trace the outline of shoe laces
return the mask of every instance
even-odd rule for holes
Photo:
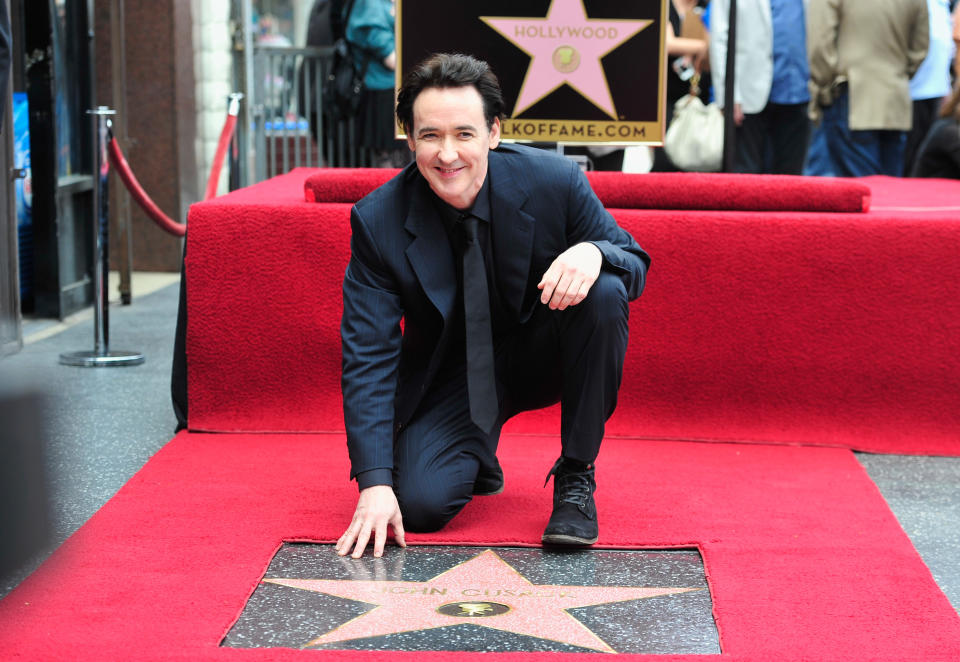
[[[564,462],[564,458],[560,457],[548,473],[543,487],[548,484],[551,476],[555,477],[555,486],[560,501],[580,506],[584,506],[591,495],[594,488],[594,466],[590,464],[583,464],[584,469],[578,470],[573,468],[571,462]]]

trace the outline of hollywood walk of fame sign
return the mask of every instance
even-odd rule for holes
[[[670,617],[658,613],[651,601],[670,599],[667,611],[701,612],[700,631],[708,630],[703,648],[689,648],[679,652],[718,652],[702,567],[697,552],[589,551],[573,555],[538,550],[447,548],[388,549],[383,559],[348,559],[337,557],[328,545],[285,546],[280,552],[309,559],[313,569],[277,558],[253,596],[271,594],[257,609],[261,616],[249,615],[250,604],[224,645],[241,646],[245,637],[258,628],[252,622],[268,613],[279,624],[299,623],[299,636],[268,640],[258,645],[310,648],[369,648],[381,650],[543,650],[597,652],[678,652],[652,648],[640,641],[651,629],[670,631],[670,639],[677,640],[677,632],[670,630]],[[304,607],[289,614],[289,605],[300,600]],[[644,564],[645,571],[628,570],[630,564]],[[650,568],[665,562],[672,570]],[[639,579],[653,585],[631,585]],[[687,623],[685,632],[697,631]]]
[[[500,80],[507,106],[501,133],[505,139],[573,144],[635,144],[661,142],[663,133],[663,49],[667,0],[499,0],[453,3],[442,0],[397,0],[398,83],[409,70],[433,52],[468,53],[488,62]]]

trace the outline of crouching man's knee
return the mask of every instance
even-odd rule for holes
[[[602,270],[597,279],[592,286],[586,298],[583,303],[589,303],[589,307],[604,317],[618,319],[627,315],[629,308],[626,288],[622,280],[618,275]]]
[[[405,531],[425,533],[437,531],[444,527],[470,500],[470,495],[460,495],[433,485],[419,485],[395,486]]]

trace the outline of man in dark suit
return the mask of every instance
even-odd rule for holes
[[[576,164],[555,154],[522,146],[499,144],[503,102],[497,79],[485,63],[468,56],[440,54],[421,63],[406,78],[398,97],[397,114],[416,162],[355,205],[351,214],[352,252],[343,283],[343,394],[348,447],[360,494],[353,520],[337,544],[337,553],[359,557],[372,537],[375,556],[381,556],[390,526],[399,545],[405,545],[404,532],[441,529],[475,495],[499,494],[505,481],[495,453],[502,424],[518,412],[561,402],[561,455],[547,476],[554,475],[554,506],[543,536],[544,544],[587,545],[598,540],[594,467],[606,421],[615,409],[628,335],[628,301],[641,295],[650,258],[604,209]]]

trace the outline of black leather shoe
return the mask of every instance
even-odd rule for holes
[[[473,495],[478,496],[490,496],[502,493],[504,489],[504,478],[502,469],[497,460],[495,468],[484,471],[482,468],[478,474],[473,487]]]
[[[596,489],[594,465],[560,457],[548,474],[545,486],[549,482],[550,476],[554,476],[553,510],[550,519],[542,537],[542,542],[547,545],[581,546],[594,544],[598,538],[598,525],[596,508],[593,495]]]

